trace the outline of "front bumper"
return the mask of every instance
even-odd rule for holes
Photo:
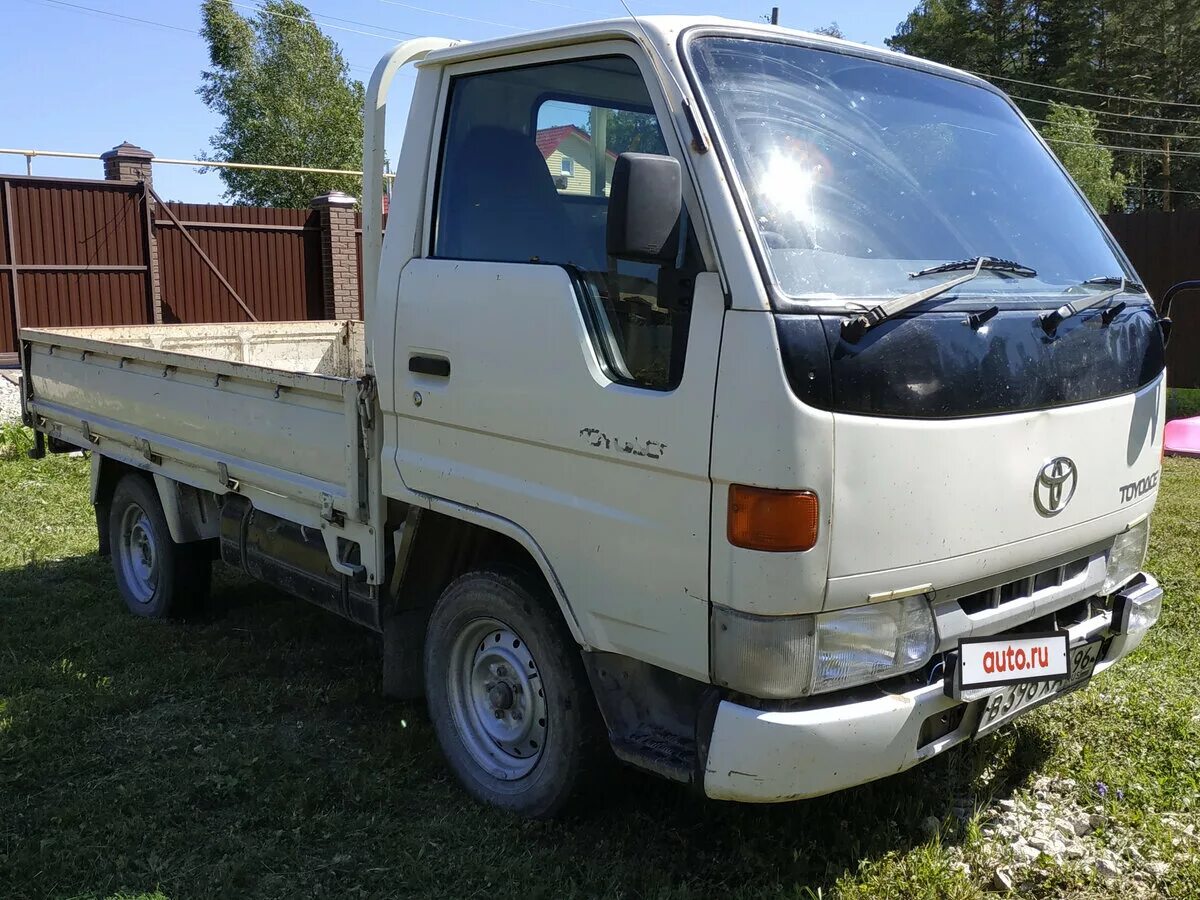
[[[946,696],[942,678],[899,694],[877,690],[874,695],[836,702],[810,704],[801,709],[765,711],[725,700],[719,704],[709,744],[704,774],[704,792],[709,798],[753,802],[780,802],[823,795],[901,772],[971,738],[988,697],[963,702]],[[1093,672],[1099,674],[1137,647],[1147,630],[1115,633],[1112,608],[1069,627],[1071,644],[1095,637],[1110,637],[1106,651]],[[1162,589],[1151,576],[1143,574],[1138,588],[1139,598],[1161,597]]]

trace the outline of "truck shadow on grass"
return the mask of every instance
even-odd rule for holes
[[[1026,727],[945,755],[902,775],[826,798],[763,808],[706,802],[683,788],[613,765],[595,773],[583,800],[562,821],[524,822],[468,801],[443,766],[422,704],[389,703],[380,696],[376,637],[334,616],[222,571],[216,580],[212,610],[193,621],[163,624],[129,616],[118,598],[106,560],[85,556],[0,571],[0,793],[11,812],[0,818],[0,883],[12,886],[5,896],[92,895],[159,889],[167,896],[269,897],[419,894],[426,897],[460,897],[479,890],[496,897],[643,896],[735,896],[822,891],[899,854],[919,865],[948,865],[943,855],[920,854],[936,818],[942,844],[961,842],[964,832],[954,817],[955,802],[969,808],[1030,779],[1049,749],[1037,729]]]

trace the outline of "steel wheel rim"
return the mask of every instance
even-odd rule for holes
[[[152,601],[157,590],[159,571],[159,553],[154,531],[148,516],[139,505],[131,503],[122,514],[118,551],[120,564],[126,587],[136,602],[146,605]]]
[[[512,781],[525,777],[535,768],[541,757],[548,735],[545,694],[538,665],[523,638],[511,626],[492,618],[478,618],[466,623],[452,645],[447,683],[450,710],[461,740],[475,762],[496,779]]]

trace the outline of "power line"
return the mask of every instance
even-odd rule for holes
[[[566,4],[559,2],[552,2],[552,0],[527,0],[527,2],[542,6],[554,7],[579,12],[587,13],[594,19],[601,17],[606,17],[603,11],[585,7]],[[602,5],[613,7],[620,0],[602,0]],[[617,14],[617,9],[614,7],[607,17]],[[661,1],[658,5],[662,6]]]
[[[395,0],[379,0],[379,2],[419,12],[465,21],[503,28],[515,31],[526,30],[518,26],[472,17],[444,11],[417,6]]]
[[[168,29],[202,38],[202,34],[196,30],[168,23],[116,13],[110,11],[68,2],[64,0],[27,0],[27,2],[36,2],[78,12],[95,14],[126,22]],[[366,72],[373,72],[373,67],[346,63],[350,69]],[[319,26],[324,24],[328,27],[335,28],[339,27],[313,19],[314,24]],[[261,12],[269,12],[255,7],[247,7],[242,4],[233,4]],[[395,31],[399,35],[415,36],[412,32]],[[402,76],[413,77],[407,73],[398,73]],[[370,36],[385,37],[384,35],[375,34]],[[294,19],[298,17],[285,16]]]
[[[378,25],[374,23],[365,22],[361,22],[329,15],[324,13],[318,13],[322,18],[353,25],[357,25],[369,28],[377,28],[384,31],[390,31],[397,35],[412,37],[424,36],[415,33],[392,28],[389,26]]]
[[[977,72],[971,73],[989,80],[998,80],[1040,88],[1046,90],[1098,97],[1109,100],[1118,100],[1155,105],[1176,106],[1189,108],[1200,109],[1200,104],[1183,102],[1158,100],[1103,93],[1079,89],[1047,85],[1041,83],[1008,77]]]
[[[246,10],[303,23],[311,22],[317,25],[360,35],[378,38],[391,41],[395,40],[395,36],[380,34],[376,32],[370,32],[333,24],[316,19],[290,15],[261,7],[238,2],[231,0],[231,5]],[[411,32],[396,31],[396,34],[416,37],[421,36]]]
[[[107,17],[128,22],[162,28],[202,37],[201,33],[189,28],[172,24],[118,13],[61,0],[30,0],[43,4]],[[374,32],[361,31],[313,18],[311,20],[315,25],[362,35],[390,40],[395,40],[393,36],[385,35]],[[307,21],[301,17],[294,16],[243,3],[233,2],[232,5],[246,10],[302,22]],[[391,31],[396,35],[414,37],[422,36],[415,33],[356,21],[329,16],[330,19],[368,27],[379,27]]]
[[[1194,191],[1171,188],[1172,189],[1166,189],[1127,184],[1125,190],[1129,192],[1144,192],[1146,191],[1158,193],[1183,194],[1187,195],[1200,196],[1200,192]]]
[[[1190,125],[1200,125],[1200,120],[1190,120],[1142,115],[1138,114],[1114,112],[1085,107],[1081,107],[1097,115],[1170,123]],[[1050,101],[1021,96],[1014,94],[1008,94],[1012,99],[1044,105],[1050,105],[1059,101]]]
[[[1200,157],[1200,152],[1180,151],[1173,150],[1167,151],[1162,149],[1127,147],[1115,145],[1097,144],[1053,138],[1044,138],[1048,143],[1092,147],[1098,146],[1109,150],[1157,155],[1164,155],[1168,153],[1174,157]]]
[[[171,24],[145,19],[72,3],[61,0],[36,0],[44,5],[51,5],[72,10],[95,14],[129,22],[177,31],[199,36],[198,32],[188,28]]]
[[[1186,140],[1200,140],[1200,135],[1193,135],[1162,133],[1135,132],[1109,128],[1099,126],[1095,126],[1093,130],[1103,132],[1130,136],[1152,138],[1168,138]],[[1047,119],[1031,118],[1030,117],[1029,121],[1041,124],[1053,124]]]
[[[581,12],[590,12],[592,11],[582,7],[573,6],[561,3],[553,2],[550,0],[527,0],[527,2],[533,3],[539,5],[553,7]]]

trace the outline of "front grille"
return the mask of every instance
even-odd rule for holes
[[[1093,596],[1078,601],[1054,612],[1019,625],[1007,632],[1011,634],[1028,633],[1035,634],[1065,630],[1101,615],[1110,614],[1112,607],[1112,597]]]
[[[1050,588],[1060,587],[1083,575],[1088,567],[1089,558],[1085,557],[1080,559],[961,597],[958,602],[964,612],[970,615],[1001,608],[1005,605],[1027,599],[1037,592]]]

